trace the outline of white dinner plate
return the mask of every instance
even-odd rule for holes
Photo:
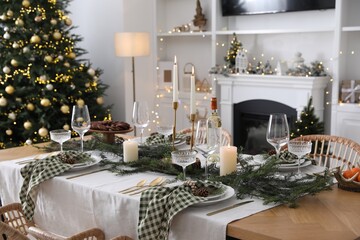
[[[174,145],[177,146],[179,146],[185,143],[187,141],[184,139],[175,139]],[[142,138],[139,137],[135,138],[134,138],[129,141],[135,141],[139,143],[140,143],[140,139]],[[148,136],[144,137],[143,138],[143,143],[146,143],[146,138],[147,140]],[[169,143],[171,143],[170,141]]]
[[[297,163],[296,165],[290,166],[281,166],[280,164],[279,169],[282,170],[296,170],[298,167]],[[310,161],[305,161],[301,164],[300,164],[299,168],[307,167],[308,166],[312,164],[312,162]]]
[[[286,167],[297,166],[298,164],[298,160],[296,159],[295,158],[294,162],[290,163],[282,163],[281,162],[280,167]],[[304,163],[305,161],[305,159],[300,159],[300,165]]]
[[[225,186],[226,188],[223,195],[221,195],[221,197],[214,199],[210,199],[203,202],[197,203],[190,206],[194,207],[200,207],[215,204],[226,200],[229,199],[234,196],[235,192],[235,191],[232,187],[228,186]]]

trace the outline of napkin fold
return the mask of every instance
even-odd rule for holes
[[[20,200],[23,207],[24,215],[28,220],[32,220],[34,213],[36,196],[37,192],[37,188],[39,184],[56,176],[72,168],[72,165],[63,163],[62,161],[54,157],[49,157],[42,159],[33,161],[24,166],[20,171],[22,178],[23,176],[24,181],[20,191]]]
[[[170,225],[173,218],[177,213],[191,205],[206,201],[205,197],[194,196],[191,191],[191,187],[187,185],[181,185],[173,187],[155,187],[143,192],[141,196],[139,213],[138,232],[138,240],[160,240],[167,239],[168,237]],[[216,182],[209,182],[197,181],[206,186],[220,187],[222,183]]]
[[[172,144],[172,134],[166,138],[165,135],[158,133],[154,133],[146,139],[145,144],[148,145],[166,144]],[[185,135],[183,134],[176,134],[176,139],[184,139],[185,137]]]

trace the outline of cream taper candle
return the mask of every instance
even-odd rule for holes
[[[178,102],[178,72],[177,59],[175,55],[174,59],[173,72],[173,102]]]
[[[236,171],[237,159],[237,147],[233,146],[221,146],[220,149],[220,176],[226,175]]]
[[[123,152],[124,162],[129,162],[138,160],[138,143],[134,141],[124,141],[123,144]]]
[[[195,73],[194,66],[192,66],[191,80],[190,97],[190,114],[196,114],[195,99],[195,87],[196,89],[195,82]]]

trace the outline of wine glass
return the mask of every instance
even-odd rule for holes
[[[279,157],[280,150],[282,146],[286,145],[289,140],[289,129],[286,114],[282,113],[273,113],[275,114],[270,114],[266,135],[267,142],[268,142],[275,148],[276,152],[276,156]]]
[[[150,119],[149,114],[149,110],[146,102],[140,102],[136,101],[135,103],[134,101],[133,109],[132,120],[136,128],[140,128],[140,144],[144,143],[143,142],[143,136],[144,128],[148,126]]]
[[[90,116],[87,105],[80,106],[78,105],[73,105],[71,125],[73,130],[77,132],[80,136],[81,140],[81,152],[83,152],[83,142],[84,134],[89,130],[91,125]]]
[[[171,152],[172,158],[172,162],[175,164],[182,166],[183,170],[184,179],[186,179],[186,167],[196,162],[196,156],[197,152],[193,150],[188,149],[186,150],[179,150]]]
[[[293,154],[295,154],[298,158],[298,170],[296,175],[294,176],[297,178],[302,178],[302,174],[300,170],[300,163],[301,157],[302,157],[311,152],[312,144],[312,142],[310,141],[298,141],[292,140],[294,141],[289,141],[288,146],[288,151]]]
[[[166,142],[170,141],[169,137],[173,132],[173,123],[171,121],[172,119],[163,117],[165,118],[161,119],[158,121],[157,130],[158,133],[164,135],[164,139],[165,141]]]
[[[211,157],[211,155],[215,150],[215,148],[210,148],[207,144],[206,140],[207,136],[207,120],[205,119],[199,119],[197,123],[197,124],[194,143],[195,147],[195,149],[199,151],[203,154],[206,159],[205,160],[205,176],[206,180],[208,177],[208,163],[210,160],[214,160],[212,155]]]
[[[59,143],[60,145],[60,150],[62,153],[63,149],[63,143],[70,139],[71,137],[71,132],[70,130],[58,129],[56,130],[51,130],[50,132],[50,136],[51,140]]]

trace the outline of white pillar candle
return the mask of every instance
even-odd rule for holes
[[[195,100],[195,87],[196,89],[195,82],[195,73],[194,66],[192,66],[191,82],[190,95],[190,114],[194,114],[196,113]]]
[[[233,146],[221,146],[220,149],[220,176],[223,176],[231,173],[235,171],[236,171],[237,159],[237,147]]]
[[[138,143],[134,141],[124,141],[123,144],[123,152],[124,162],[129,162],[138,160]]]
[[[173,102],[178,102],[178,72],[177,59],[175,55],[174,59],[173,72]]]

